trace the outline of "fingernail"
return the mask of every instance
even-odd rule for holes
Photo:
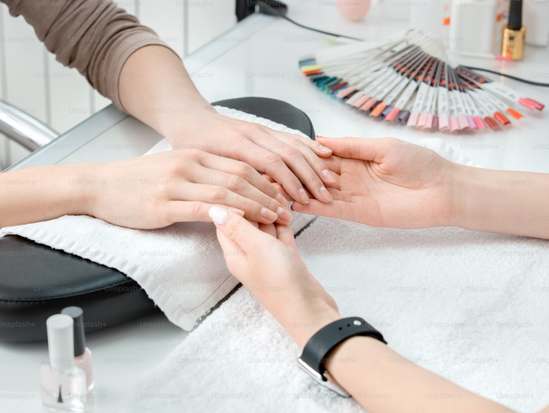
[[[333,151],[327,147],[323,146],[324,145],[319,145],[319,150],[325,153],[330,153]]]
[[[332,175],[329,170],[326,169],[321,172],[321,173],[324,179],[329,182],[334,182],[336,181],[334,177]]]
[[[285,209],[279,206],[277,210],[278,218],[284,221],[291,221],[292,217],[292,214],[288,211]]]
[[[211,207],[209,211],[209,215],[213,221],[219,225],[223,225],[229,217],[229,215],[227,211],[221,208],[217,207]]]
[[[245,214],[246,213],[242,210],[236,208],[230,207],[227,209],[230,210],[230,211],[235,213],[241,216],[244,216]]]
[[[309,203],[309,198],[306,193],[304,189],[302,188],[301,187],[298,191],[299,196],[302,202],[302,203],[307,204]]]
[[[326,137],[321,135],[316,135],[317,138],[326,139],[330,139]]]
[[[333,197],[332,196],[327,189],[323,186],[320,188],[320,192],[324,199],[330,202],[333,201]]]
[[[274,222],[278,217],[278,215],[272,211],[268,209],[263,207],[261,210],[261,216],[266,220]]]
[[[285,207],[288,206],[288,201],[286,199],[282,194],[278,193],[276,197],[276,200]]]
[[[291,210],[295,212],[294,208],[293,207],[294,204],[292,202],[292,205],[290,207]]]

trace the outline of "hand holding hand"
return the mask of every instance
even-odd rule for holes
[[[335,301],[309,272],[298,254],[292,230],[286,225],[255,225],[231,211],[214,206],[209,212],[217,228],[217,234],[229,271],[245,285],[288,332],[300,347],[303,347],[312,335],[327,324],[340,318]]]
[[[398,228],[422,228],[451,224],[454,213],[454,178],[457,165],[443,158],[431,150],[393,138],[372,139],[350,138],[331,139],[319,137],[319,142],[333,150],[334,157],[324,160],[336,179],[336,183],[328,188],[334,199],[331,204],[323,204],[313,200],[308,204],[303,204],[296,201],[291,207],[296,212],[333,217],[362,223],[372,226]]]
[[[306,186],[310,194],[323,203],[330,203],[333,199],[324,186],[335,183],[321,157],[330,157],[331,150],[307,138],[273,130],[264,126],[223,116],[212,110],[201,109],[193,114],[192,118],[176,120],[171,116],[163,129],[174,149],[196,148],[217,155],[245,162],[259,171],[268,173],[273,179],[284,187],[288,194],[305,204],[310,201],[302,183]]]

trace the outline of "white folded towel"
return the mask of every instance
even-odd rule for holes
[[[549,258],[547,241],[447,228],[420,230],[381,229],[325,218],[319,218],[296,239],[300,253],[311,272],[335,299],[343,316],[361,316],[381,331],[391,347],[412,361],[474,392],[521,412],[536,412],[549,403]],[[127,413],[224,412],[363,412],[354,399],[344,399],[318,385],[298,367],[296,362],[301,350],[252,295],[243,286],[208,317],[159,365],[147,373],[128,400]],[[392,397],[386,394],[374,394],[365,389],[366,397]]]
[[[216,237],[214,224],[208,223],[181,223],[157,230],[136,230],[115,226],[98,219],[85,216],[65,216],[57,219],[31,224],[4,228],[0,230],[0,236],[14,234],[116,269],[138,282],[148,295],[173,323],[186,330],[191,330],[197,321],[232,290],[239,283],[228,271]],[[215,107],[219,113],[232,118],[258,123],[276,130],[304,135],[283,125],[236,110],[222,107]],[[295,213],[291,225],[295,233],[306,225],[314,217]],[[146,154],[161,152],[172,149],[168,141],[164,138]]]
[[[319,218],[296,238],[299,250],[309,269],[338,303],[343,316],[362,316],[382,332],[392,348],[411,360],[474,392],[522,412],[536,412],[549,403],[549,269],[548,241],[448,228],[416,230],[381,229],[327,218]],[[344,399],[318,385],[296,365],[300,350],[288,335],[243,286],[208,317],[159,365],[147,373],[128,400],[127,413],[161,412],[165,413],[186,412],[358,412],[364,410],[352,399]],[[438,140],[429,140],[426,144],[444,155],[459,159]],[[392,395],[368,393],[363,397],[382,398]]]

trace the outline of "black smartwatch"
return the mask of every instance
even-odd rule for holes
[[[326,387],[344,397],[350,397],[350,394],[340,387],[335,384],[328,381],[325,375],[326,371],[324,364],[329,354],[337,345],[354,336],[368,336],[387,344],[383,337],[383,335],[363,319],[358,317],[350,317],[338,320],[327,325],[321,329],[311,337],[305,346],[302,355],[297,360],[299,366],[309,374],[315,380]]]

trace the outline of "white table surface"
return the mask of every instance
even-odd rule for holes
[[[549,172],[549,117],[544,113],[522,110],[527,116],[520,121],[513,122],[513,127],[497,132],[455,134],[421,131],[373,120],[319,92],[298,70],[297,61],[319,49],[334,46],[324,40],[325,36],[301,29],[283,20],[276,20],[251,37],[242,39],[240,44],[196,73],[193,78],[201,93],[210,101],[243,96],[263,96],[285,100],[305,111],[311,119],[318,134],[335,137],[342,136],[376,137],[391,136],[413,142],[425,137],[440,137],[456,149],[485,167],[501,169]],[[164,316],[159,314],[90,335],[86,339],[94,355],[94,366],[96,379],[95,402],[86,410],[104,413],[115,412],[124,398],[146,371],[162,360],[188,334],[169,323]],[[0,412],[23,413],[44,412],[40,400],[38,374],[39,364],[48,357],[45,343],[9,345],[0,343]],[[374,9],[361,23],[349,23],[338,16],[333,7],[318,6],[335,2],[319,2],[315,0],[302,0],[297,8],[292,9],[290,15],[299,22],[323,29],[356,36],[377,38],[397,32],[407,27],[406,22],[387,19]],[[511,63],[465,58],[459,60],[461,64],[491,68],[538,81],[549,81],[549,53],[546,49],[527,48],[524,61]],[[503,79],[504,83],[524,92],[527,96],[549,104],[548,90]]]

